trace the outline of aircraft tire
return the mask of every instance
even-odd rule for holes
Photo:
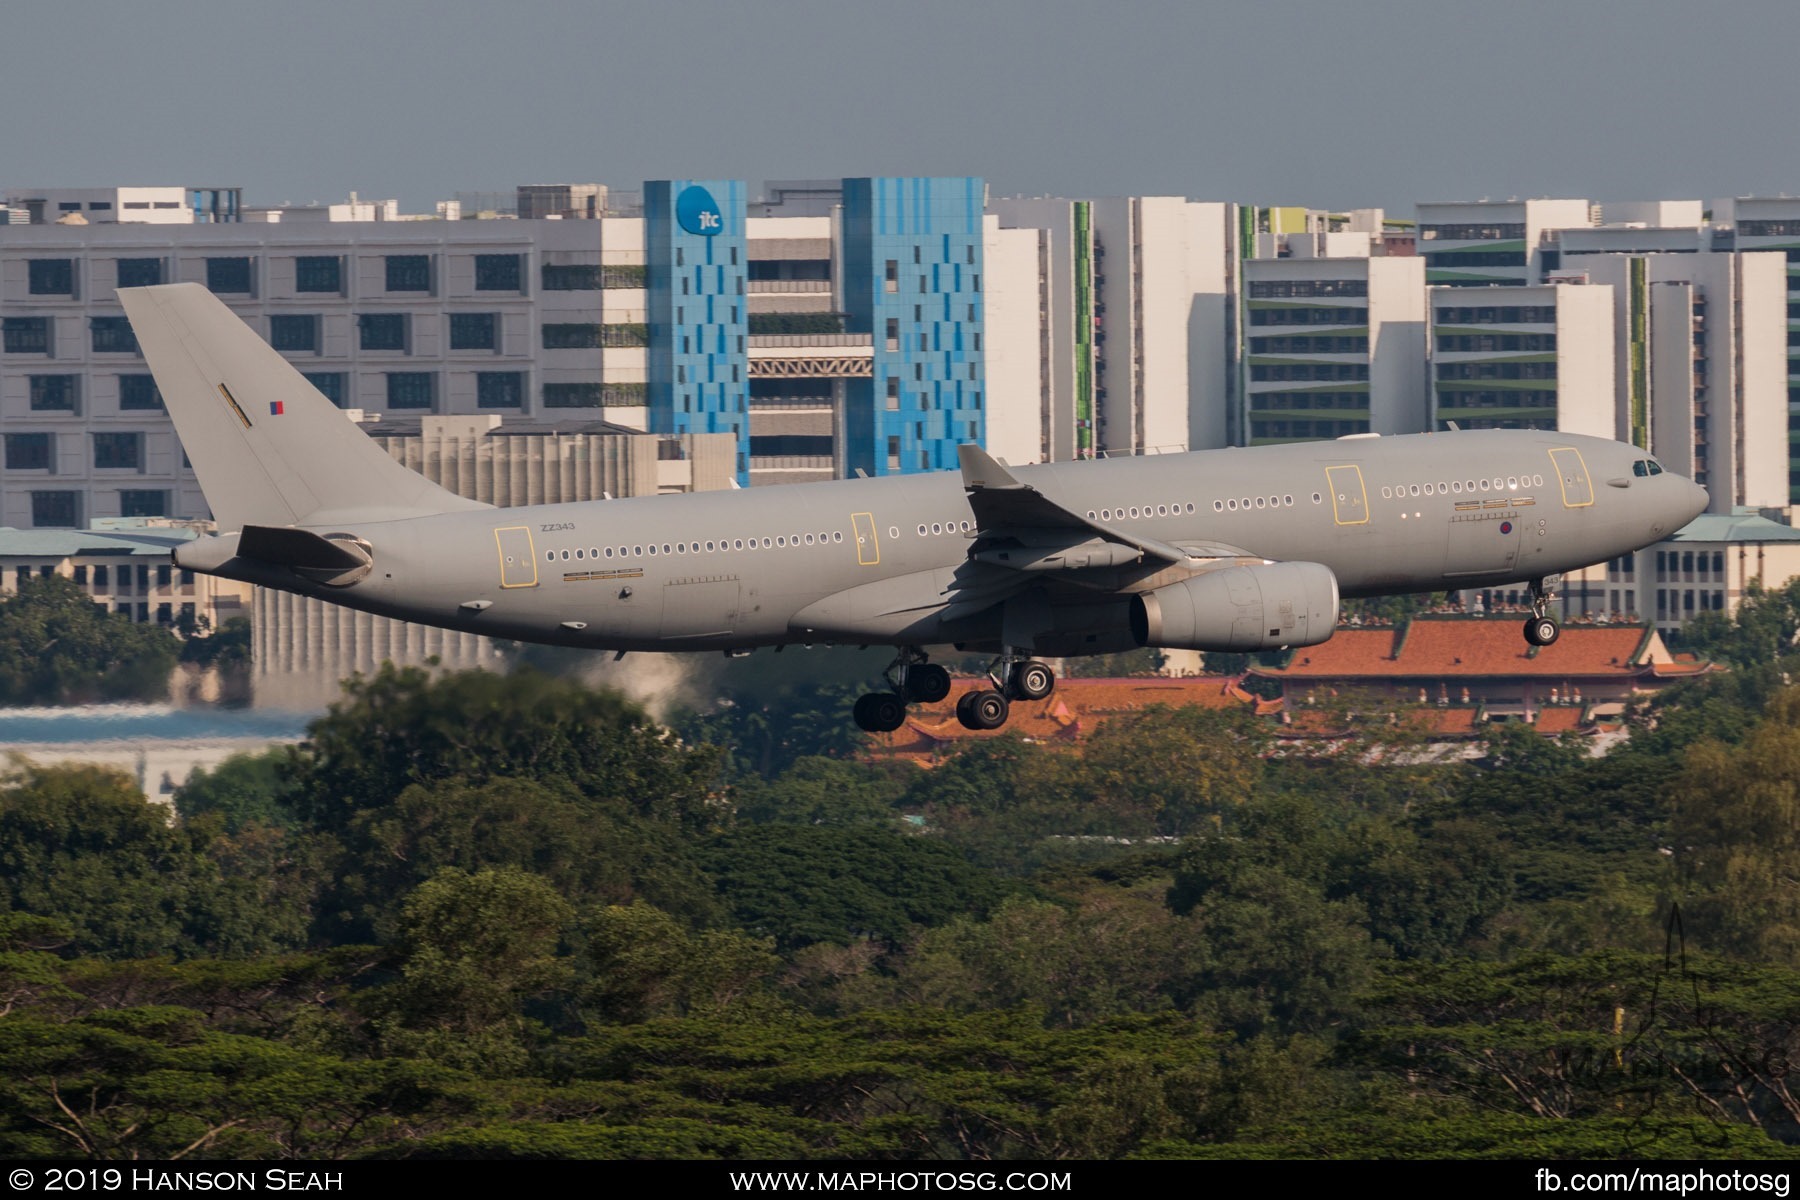
[[[1010,703],[999,691],[984,690],[968,694],[968,715],[964,722],[971,728],[979,730],[991,730],[1001,728],[1006,722],[1010,712]]]
[[[934,664],[918,664],[909,668],[906,675],[906,692],[909,699],[916,703],[929,704],[940,702],[948,696],[952,686],[948,671],[944,667]]]
[[[1039,700],[1048,697],[1055,689],[1055,675],[1048,665],[1035,659],[1018,664],[1014,671],[1011,690],[1015,693],[1015,698],[1027,700]]]
[[[964,727],[972,730],[980,728],[975,722],[971,710],[971,702],[978,693],[974,691],[970,691],[963,694],[958,700],[955,706],[955,713],[958,720]]]
[[[1535,617],[1527,621],[1525,627],[1525,638],[1531,645],[1543,647],[1554,644],[1560,636],[1560,627],[1553,617]]]

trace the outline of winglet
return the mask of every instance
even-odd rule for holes
[[[965,489],[970,490],[993,488],[1017,488],[1030,490],[979,445],[974,443],[963,443],[958,446],[958,456]]]

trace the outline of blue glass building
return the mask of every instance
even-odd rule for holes
[[[647,399],[652,433],[733,433],[737,440],[737,474],[740,485],[748,485],[748,389],[745,212],[746,193],[743,181],[648,181],[644,188],[648,341]]]
[[[982,284],[984,184],[979,177],[877,177],[843,179],[842,240],[842,289],[850,332],[869,332],[873,345],[872,378],[847,381],[844,426],[846,468],[874,475],[955,468],[958,443],[985,439]]]

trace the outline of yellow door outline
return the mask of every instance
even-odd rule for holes
[[[1594,491],[1591,476],[1578,449],[1573,447],[1549,449],[1548,453],[1556,470],[1564,507],[1571,508],[1589,507],[1594,503]],[[1577,478],[1585,483],[1587,499],[1579,502],[1571,502],[1569,480]],[[1573,469],[1565,469],[1564,462],[1558,455],[1574,455]]]
[[[864,566],[874,566],[880,563],[880,555],[876,527],[871,513],[852,513],[853,531],[856,541],[858,564]]]
[[[534,542],[528,526],[495,528],[495,534],[503,589],[534,587],[538,585],[538,570],[536,563]],[[525,576],[529,568],[529,578]],[[512,552],[509,556],[509,543]]]
[[[1342,526],[1366,524],[1369,520],[1369,508],[1366,489],[1359,466],[1353,464],[1327,467],[1328,485],[1331,491],[1335,524]],[[1351,508],[1352,493],[1357,497],[1362,515],[1358,519],[1344,520],[1345,510]]]

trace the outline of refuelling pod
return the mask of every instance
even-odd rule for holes
[[[1325,565],[1307,562],[1280,563],[1223,568],[1133,598],[1130,607],[1131,630],[1138,645],[1169,649],[1243,652],[1322,643],[1332,636],[1339,613],[1339,593],[1334,574]]]

